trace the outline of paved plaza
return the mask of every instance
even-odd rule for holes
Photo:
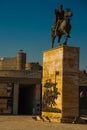
[[[0,130],[87,130],[87,124],[61,124],[55,123],[43,122],[42,120],[38,121],[37,121],[33,119],[31,118],[33,117],[27,116],[0,116]]]

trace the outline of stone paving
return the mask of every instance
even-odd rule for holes
[[[33,117],[28,116],[0,116],[0,130],[87,130],[87,124],[65,124],[53,123],[51,122],[52,123],[46,122],[41,121],[43,120],[37,121],[32,118]]]

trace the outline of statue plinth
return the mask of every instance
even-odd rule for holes
[[[57,47],[59,48],[54,48],[50,50],[46,51],[44,51],[43,56],[43,71],[42,88],[42,116],[55,117],[59,118],[60,122],[63,122],[63,118],[65,120],[69,118],[69,120],[79,116],[79,49],[78,47],[62,46]]]

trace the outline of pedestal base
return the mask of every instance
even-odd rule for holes
[[[79,124],[86,124],[87,122],[85,119],[78,117],[61,117],[61,114],[60,113],[46,112],[42,112],[42,117],[41,117],[44,122],[51,122],[62,123],[66,123]]]

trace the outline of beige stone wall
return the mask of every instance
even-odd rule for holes
[[[34,78],[41,79],[42,77],[42,71],[29,71],[25,70],[27,71],[20,70],[22,71],[18,70],[0,70],[0,77],[13,77],[26,78],[32,78],[36,79]]]
[[[37,62],[33,62],[29,63],[28,61],[26,64],[26,53],[25,53],[21,51],[19,51],[16,57],[8,57],[0,58],[0,70],[21,70],[19,71],[24,70],[30,70],[28,71],[35,70],[33,71],[39,70],[37,71],[42,70],[42,66]]]
[[[19,51],[16,57],[8,57],[0,58],[0,70],[25,70],[26,58],[26,53],[25,53],[21,51]]]
[[[16,68],[17,64],[17,60],[16,57],[11,57],[13,58],[1,58],[0,61],[0,70],[16,70],[17,66]]]
[[[11,94],[12,93],[12,88],[9,86],[9,83],[0,83],[0,114],[4,113],[3,114],[7,114],[8,113],[8,114],[11,114],[12,111],[12,106],[11,106],[11,103],[12,103],[12,98],[10,98],[10,96],[13,96]],[[9,98],[8,98],[9,97]]]
[[[25,70],[34,70],[34,71],[38,70],[42,70],[42,66],[37,62],[33,62],[29,63],[27,62],[25,66]]]
[[[79,86],[87,86],[87,72],[83,72],[85,71],[79,73]]]
[[[63,117],[74,117],[79,115],[79,48],[75,47],[61,46],[60,47],[49,50],[44,52],[43,55],[43,72],[42,89],[42,95],[43,113],[46,112],[53,112],[60,113],[60,116]]]

